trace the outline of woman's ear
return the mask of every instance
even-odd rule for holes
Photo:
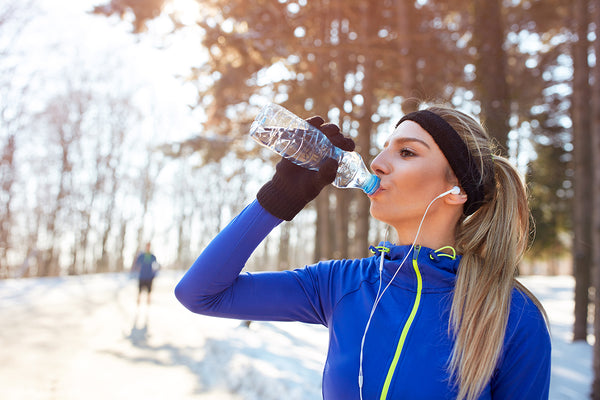
[[[460,193],[456,194],[452,193],[446,196],[445,197],[445,201],[447,204],[454,205],[461,205],[465,203],[466,203],[468,197],[461,189]]]

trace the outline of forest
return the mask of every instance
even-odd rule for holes
[[[263,104],[275,102],[304,117],[321,114],[353,138],[367,165],[401,116],[426,104],[446,103],[479,117],[500,149],[526,176],[535,231],[521,272],[543,274],[573,273],[576,279],[574,340],[586,340],[593,319],[595,332],[600,331],[600,302],[593,294],[600,281],[600,67],[595,60],[600,51],[600,0],[343,0],[178,0],[99,0],[90,2],[88,13],[93,20],[123,34],[116,39],[105,38],[100,48],[87,43],[72,51],[54,43],[47,57],[25,34],[36,19],[31,6],[35,1],[1,0],[0,11],[0,278],[22,278],[125,271],[145,241],[152,241],[165,267],[185,269],[226,222],[249,202],[272,172],[276,157],[249,141],[247,129]],[[369,200],[358,191],[328,188],[293,222],[281,225],[252,258],[252,268],[270,269],[307,264],[323,258],[365,256],[370,243],[380,241],[384,227],[368,217]],[[172,86],[186,86],[186,90],[156,97],[158,83],[143,78],[144,60],[131,49],[141,41],[155,50],[174,46],[183,37],[192,45],[184,53],[193,53],[183,67],[170,76]],[[593,394],[600,396],[599,364]]]

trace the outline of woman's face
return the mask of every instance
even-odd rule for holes
[[[373,217],[393,226],[415,220],[419,221],[423,216],[428,205],[433,199],[453,186],[452,181],[454,176],[445,157],[431,136],[418,123],[408,120],[401,123],[390,136],[385,143],[384,148],[371,164],[371,168],[381,179],[380,189],[370,197],[371,201],[370,211]],[[435,212],[436,204],[433,204],[428,214]]]

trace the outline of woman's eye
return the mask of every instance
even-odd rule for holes
[[[399,151],[401,152],[399,152],[402,157],[411,157],[415,155],[416,154],[409,149],[405,148],[404,148]]]

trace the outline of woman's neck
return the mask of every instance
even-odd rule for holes
[[[446,214],[440,214],[427,216],[419,231],[419,225],[420,221],[406,222],[400,223],[393,225],[396,231],[399,245],[410,245],[414,243],[428,248],[437,249],[446,246],[454,246],[456,241],[455,232],[459,216],[455,218]]]
[[[422,231],[416,239],[415,238],[416,231],[413,231],[412,234],[405,235],[397,230],[398,238],[398,245],[410,245],[414,244],[426,247],[433,249],[437,249],[441,248],[445,246],[454,246],[456,241],[454,235],[447,235],[436,233],[428,234]]]

